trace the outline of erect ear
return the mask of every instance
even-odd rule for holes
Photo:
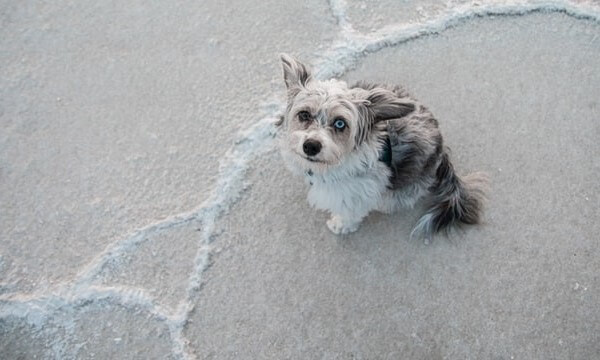
[[[382,121],[404,117],[415,110],[415,103],[409,98],[403,98],[398,96],[389,90],[381,88],[375,88],[370,90],[366,100],[366,106],[371,113],[374,122]]]
[[[280,57],[282,64],[283,70],[283,74],[284,78],[289,94],[294,95],[311,80],[312,76],[310,71],[307,66],[306,66],[290,56],[286,54],[281,54]]]

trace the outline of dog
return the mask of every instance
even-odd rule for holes
[[[425,200],[426,210],[411,232],[411,237],[420,236],[427,241],[440,232],[446,232],[459,225],[480,223],[485,195],[486,175],[476,173],[463,177],[457,175],[450,160],[449,151],[444,145],[437,121],[429,110],[406,92],[401,86],[363,82],[350,86],[346,82],[335,79],[320,81],[313,77],[309,67],[288,55],[280,54],[283,76],[287,91],[287,106],[278,124],[279,130],[279,149],[284,162],[292,172],[303,177],[310,186],[308,201],[315,208],[328,211],[332,215],[325,224],[335,234],[347,234],[357,230],[362,220],[372,211],[391,213],[401,208],[411,208],[421,200]]]

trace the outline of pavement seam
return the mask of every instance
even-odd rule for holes
[[[71,309],[102,301],[129,309],[142,310],[167,326],[171,337],[172,355],[181,359],[196,359],[195,354],[184,334],[186,324],[192,311],[202,284],[202,275],[209,264],[216,222],[241,199],[245,186],[245,176],[253,160],[259,155],[272,150],[276,131],[273,125],[283,105],[280,100],[265,103],[253,126],[240,133],[238,140],[226,153],[220,165],[218,179],[208,199],[196,209],[171,216],[163,220],[147,225],[112,243],[83,267],[72,282],[63,283],[43,292],[5,294],[0,297],[0,319],[10,317],[23,318],[36,327],[40,327],[60,309],[67,307]],[[479,5],[467,4],[452,8],[417,24],[400,24],[388,25],[367,34],[355,31],[346,13],[347,7],[345,0],[328,0],[330,10],[340,28],[340,38],[314,63],[317,77],[323,79],[341,75],[356,65],[361,58],[384,49],[426,36],[437,34],[471,19],[495,16],[518,16],[538,12],[563,13],[575,18],[600,22],[600,8],[591,4],[581,4],[568,1],[547,1],[531,3],[520,1],[505,3]],[[173,312],[162,305],[142,287],[110,286],[92,284],[106,266],[126,254],[133,252],[151,236],[164,233],[170,230],[196,221],[202,224],[193,269],[189,276],[185,299],[184,298]]]

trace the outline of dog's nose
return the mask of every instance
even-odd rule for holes
[[[321,143],[315,140],[313,140],[309,139],[304,142],[303,146],[303,150],[307,156],[313,156],[319,153],[322,147]]]

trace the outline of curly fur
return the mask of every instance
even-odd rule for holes
[[[317,81],[313,78],[307,66],[285,54],[281,56],[288,98],[287,110],[278,124],[281,128],[280,149],[285,163],[294,173],[304,176],[310,187],[307,199],[312,206],[332,213],[327,225],[333,233],[342,234],[355,231],[364,217],[373,210],[389,213],[401,207],[411,207],[422,198],[428,204],[425,213],[419,220],[411,234],[430,239],[436,234],[464,224],[478,224],[481,219],[484,196],[485,178],[481,173],[460,177],[455,173],[436,120],[431,112],[399,86],[361,82],[351,86],[340,80]],[[391,164],[378,161],[388,142],[391,153]],[[320,144],[318,154],[306,149],[307,141]],[[342,130],[335,128],[335,121],[342,119],[346,125]]]

